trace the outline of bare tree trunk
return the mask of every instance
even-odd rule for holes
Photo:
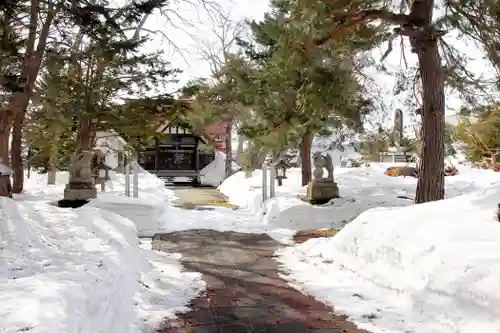
[[[14,119],[11,148],[11,162],[14,173],[13,177],[14,183],[12,188],[14,193],[18,193],[22,192],[24,183],[24,172],[22,164],[22,129],[25,117],[26,110],[40,69],[50,28],[57,11],[52,3],[48,6],[45,21],[43,22],[37,41],[37,30],[40,11],[40,0],[31,0],[29,29],[26,50],[24,55],[21,76],[26,83],[26,85],[22,92],[13,94],[9,107]]]
[[[13,185],[12,187],[13,193],[21,193],[23,189],[24,181],[24,171],[22,157],[22,130],[25,116],[25,112],[20,111],[16,112],[12,129],[11,150],[11,164],[13,171]]]
[[[48,174],[48,179],[47,184],[50,185],[55,185],[56,183],[56,179],[57,169],[53,166],[55,165],[49,165]]]
[[[56,183],[56,177],[57,171],[56,160],[59,149],[60,138],[60,134],[57,130],[54,136],[52,144],[49,154],[49,161],[48,166],[49,164],[48,173],[48,179],[47,184],[50,185],[55,185]]]
[[[10,112],[6,110],[0,112],[0,163],[8,166],[10,164],[9,157],[9,138],[11,127],[11,121]]]
[[[226,157],[225,164],[225,178],[227,178],[231,176],[232,172],[232,159],[233,161],[232,154],[232,120],[230,120],[226,128],[226,140],[225,153]]]
[[[80,122],[77,135],[77,151],[91,150],[92,148],[92,140],[93,136],[92,127],[92,121],[91,117],[87,116],[83,116]]]
[[[260,151],[255,155],[252,155],[251,158],[250,164],[252,170],[261,169],[264,162],[266,158],[268,151],[264,149]]]
[[[2,110],[0,114],[0,164],[9,165],[9,136],[11,127],[10,120],[10,112],[6,110]],[[0,177],[0,196],[4,196],[11,197],[11,181],[10,177]]]
[[[312,179],[311,160],[311,148],[314,134],[310,132],[306,132],[303,136],[300,145],[300,156],[301,160],[302,186],[304,186],[310,183]]]
[[[422,125],[422,154],[419,169],[415,203],[420,203],[444,199],[444,167],[445,147],[444,143],[445,121],[445,111],[444,76],[438,47],[437,38],[432,38],[429,33],[422,32],[416,39],[410,40],[419,60],[419,66],[423,90]],[[421,1],[420,5],[414,3],[412,14],[425,20],[427,27],[431,26],[434,0]]]
[[[238,161],[240,161],[241,157],[244,152],[244,139],[242,135],[239,135],[238,138],[237,154],[236,159]]]

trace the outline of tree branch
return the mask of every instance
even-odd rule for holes
[[[335,36],[346,31],[351,27],[374,20],[379,20],[394,25],[399,25],[401,26],[407,24],[410,20],[410,16],[405,14],[398,14],[382,9],[377,10],[368,10],[357,12],[358,13],[343,14],[333,18],[333,20],[339,22],[340,26],[333,30],[326,36],[315,41],[314,45],[320,45],[324,44]]]

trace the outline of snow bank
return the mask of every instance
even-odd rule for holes
[[[180,218],[179,215],[180,210],[176,209],[164,202],[139,198],[128,197],[112,194],[101,194],[95,199],[88,203],[86,207],[97,207],[112,212],[130,220],[134,223],[137,229],[137,235],[140,237],[151,237],[156,233],[165,229],[165,226]]]
[[[500,224],[496,219],[496,208],[500,200],[500,190],[496,187],[474,193],[437,202],[400,208],[378,208],[365,212],[341,230],[335,237],[310,240],[303,244],[280,251],[280,260],[290,272],[289,280],[300,288],[349,315],[363,327],[377,332],[454,333],[500,332],[500,295],[495,291],[500,290]]]
[[[142,168],[137,164],[133,165],[137,170],[138,175],[139,195],[140,198],[160,203],[163,203],[175,197],[172,190],[165,188],[165,182]],[[106,193],[113,194],[124,195],[125,191],[125,175],[120,173],[112,172],[110,175],[111,180],[106,183]],[[133,175],[130,173],[130,187],[132,192]]]
[[[215,187],[221,185],[225,178],[225,171],[226,155],[222,152],[216,151],[214,160],[201,170],[200,173],[201,183],[204,185],[209,185]]]
[[[217,189],[228,198],[229,202],[240,207],[256,213],[260,211],[262,207],[262,170],[255,170],[249,178],[245,178],[245,173],[241,171],[234,174],[223,182]],[[283,186],[276,186],[276,195],[278,196],[296,198],[301,194],[305,194],[305,191],[300,184],[300,169],[294,168],[287,171],[288,179],[283,180]]]
[[[28,201],[18,202],[0,197],[0,318],[0,331],[5,332],[29,331],[35,333],[63,332],[70,333],[128,332],[153,331],[159,317],[172,316],[175,310],[182,309],[189,300],[197,295],[204,287],[200,274],[181,272],[178,258],[140,249],[134,224],[129,220],[107,211],[89,207],[74,210],[58,208],[40,201]],[[162,313],[154,304],[162,304]],[[144,309],[153,309],[149,314]]]
[[[56,185],[47,185],[47,174],[42,174],[32,173],[32,177],[25,180],[25,193],[16,197],[24,199],[33,200],[56,201],[62,199],[64,189],[69,179],[69,172],[60,171],[56,173]],[[153,201],[158,203],[162,203],[172,199],[175,197],[172,190],[165,188],[165,184],[162,180],[141,168],[137,165],[138,173],[139,197],[149,201]],[[106,182],[106,194],[125,195],[125,175],[111,171],[110,174],[110,180]],[[132,190],[132,173],[130,176],[131,192]],[[98,191],[101,186],[97,186]]]
[[[305,196],[305,187],[301,187],[301,169],[293,168],[287,171],[287,179],[283,180],[283,187],[276,186],[276,197],[262,203],[262,170],[255,170],[250,178],[246,178],[244,172],[238,172],[224,181],[218,189],[222,193],[227,196],[231,203],[248,210],[260,216],[266,224],[282,228],[293,228],[298,229],[339,227],[349,222],[366,210],[377,207],[394,207],[412,205],[415,193],[417,179],[409,177],[389,177],[383,174],[387,167],[395,165],[404,165],[406,164],[375,163],[370,167],[348,168],[335,168],[335,179],[339,187],[341,198],[335,199],[329,204],[321,206],[311,206],[298,198]],[[500,173],[487,170],[474,169],[463,166],[458,166],[459,172],[457,176],[446,177],[446,194],[448,198],[485,188],[500,181]]]

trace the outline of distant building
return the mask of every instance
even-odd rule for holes
[[[98,131],[96,134],[96,141],[94,147],[99,150],[104,154],[105,158],[105,163],[113,168],[119,168],[120,164],[123,162],[125,154],[125,150],[127,143],[123,138],[114,131],[110,130],[111,131]]]

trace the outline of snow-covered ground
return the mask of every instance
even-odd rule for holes
[[[306,188],[301,185],[300,169],[290,169],[287,173],[287,179],[283,180],[283,186],[276,188],[276,197],[263,203],[262,198],[262,171],[256,170],[251,177],[247,179],[242,171],[229,178],[219,187],[220,191],[228,197],[230,202],[264,217],[262,223],[272,227],[299,229],[341,227],[368,209],[376,207],[390,207],[412,205],[416,187],[416,178],[388,177],[383,173],[386,168],[395,164],[375,163],[371,167],[349,168],[338,168],[334,170],[335,180],[338,184],[341,198],[333,200],[330,204],[319,206],[312,206],[302,201],[300,197],[305,196]],[[459,166],[459,175],[446,178],[446,194],[448,198],[485,188],[496,182],[500,181],[500,173]]]
[[[330,205],[312,207],[298,198],[306,193],[300,183],[299,170],[290,170],[283,186],[277,188],[277,197],[261,204],[261,173],[257,172],[248,180],[240,173],[225,181],[219,189],[234,203],[262,216],[262,223],[274,227],[297,229],[340,227],[353,219],[334,237],[313,239],[302,244],[284,248],[277,253],[286,273],[282,276],[294,286],[345,313],[361,327],[377,333],[459,333],[500,332],[500,298],[496,290],[500,290],[500,224],[497,219],[497,207],[500,202],[500,173],[459,166],[459,175],[446,178],[446,200],[414,206],[411,200],[397,198],[401,196],[413,198],[417,180],[410,178],[384,176],[383,172],[388,165],[376,164],[369,168],[335,169],[335,176],[342,198],[334,200]]]
[[[58,173],[58,185],[46,185],[46,175],[35,175],[27,181],[27,192],[12,199],[0,197],[0,332],[22,332],[51,333],[55,332],[80,333],[154,332],[160,322],[175,315],[179,311],[187,311],[186,305],[206,287],[199,273],[182,271],[179,254],[163,253],[149,250],[147,240],[140,244],[136,227],[132,221],[111,212],[88,205],[78,209],[61,209],[52,204],[61,197],[68,174]],[[172,194],[160,189],[158,179],[148,174],[142,174],[140,192],[142,198],[159,203]],[[111,192],[123,194],[123,176],[113,174],[108,186]]]
[[[500,224],[497,219],[496,207],[500,201],[500,189],[496,186],[469,194],[438,202],[399,208],[378,208],[365,212],[331,238],[320,238],[280,251],[280,260],[290,273],[286,278],[300,289],[346,313],[362,327],[374,332],[451,333],[500,332],[500,296],[496,291],[500,290]]]
[[[446,178],[446,194],[449,199],[434,203],[419,205],[412,204],[417,181],[413,178],[389,177],[382,173],[388,165],[375,164],[365,168],[335,168],[335,176],[342,197],[322,206],[312,206],[298,199],[306,193],[300,182],[300,169],[289,169],[283,187],[276,187],[277,197],[262,203],[261,171],[246,179],[242,171],[225,180],[219,188],[240,211],[217,206],[207,210],[184,210],[169,205],[175,194],[164,187],[164,182],[145,172],[139,173],[139,198],[124,198],[124,176],[112,173],[105,192],[82,209],[58,209],[54,204],[62,195],[68,174],[59,172],[56,185],[46,185],[46,176],[36,175],[26,181],[27,192],[12,199],[0,199],[0,297],[0,332],[149,332],[165,317],[171,317],[178,311],[186,311],[185,305],[206,287],[199,273],[182,271],[179,254],[154,252],[147,239],[138,239],[137,235],[148,237],[156,233],[198,228],[267,234],[285,244],[291,244],[291,237],[299,229],[346,226],[334,237],[310,240],[303,244],[284,248],[278,252],[279,259],[289,274],[285,277],[298,288],[350,315],[358,323],[374,332],[451,333],[500,332],[500,299],[496,292],[500,286],[500,225],[496,220],[496,208],[500,200],[500,191],[494,187],[500,180],[500,173],[459,166],[459,175]],[[221,170],[215,167],[210,172],[215,174]]]

